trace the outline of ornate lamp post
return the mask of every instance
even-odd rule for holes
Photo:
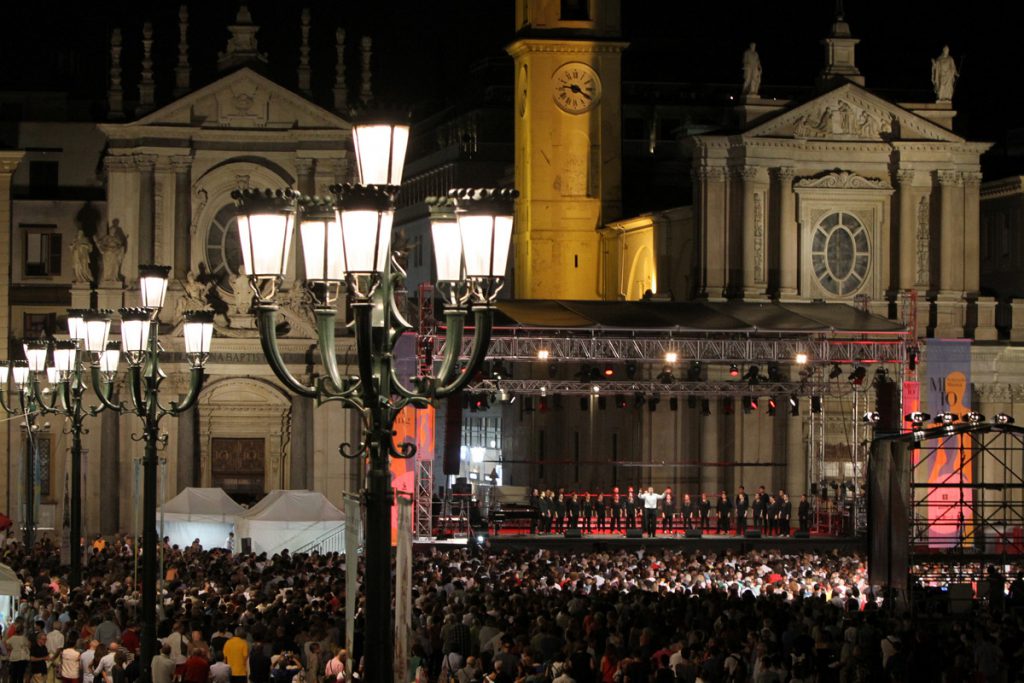
[[[81,535],[81,497],[80,484],[81,436],[83,419],[107,408],[122,414],[135,413],[142,421],[142,435],[131,437],[145,443],[143,460],[142,623],[140,675],[147,679],[156,647],[157,530],[156,524],[158,447],[165,445],[168,437],[160,432],[160,421],[167,416],[176,416],[193,406],[203,385],[205,364],[210,350],[213,327],[213,313],[205,311],[186,311],[183,331],[185,354],[191,368],[189,388],[183,400],[165,405],[159,401],[159,391],[164,375],[160,368],[159,317],[166,293],[169,268],[162,266],[139,266],[141,307],[120,309],[121,345],[108,340],[111,323],[110,311],[69,311],[70,342],[56,342],[54,346],[55,377],[60,403],[53,408],[70,418],[72,435],[72,493],[71,532],[74,544]],[[128,361],[127,385],[131,397],[128,402],[115,402],[112,397],[121,352]],[[83,406],[87,368],[100,406]],[[73,571],[78,552],[72,552]]]
[[[503,283],[511,233],[514,190],[460,190],[451,192],[459,222],[433,226],[434,246],[447,326],[446,355],[435,375],[414,377],[407,386],[395,373],[393,350],[403,332],[412,329],[395,306],[394,291],[405,275],[390,253],[390,232],[408,135],[408,127],[377,123],[356,126],[353,133],[362,185],[334,186],[331,200],[301,196],[291,190],[235,192],[244,265],[255,297],[255,309],[263,351],[273,372],[291,392],[323,402],[336,401],[361,413],[363,438],[357,448],[342,443],[338,451],[346,458],[367,459],[365,568],[366,624],[365,633],[366,681],[392,681],[393,651],[390,527],[393,492],[390,485],[389,457],[411,458],[416,452],[414,443],[394,444],[392,427],[399,412],[409,404],[420,408],[463,389],[480,367],[489,344],[494,300]],[[275,329],[278,306],[273,299],[283,279],[296,220],[302,240],[307,280],[318,333],[318,347],[325,374],[309,386],[293,375],[282,360]],[[344,378],[338,368],[335,331],[337,301],[343,282],[352,308],[359,375]],[[467,312],[474,314],[472,350],[468,364],[460,372],[458,360]]]

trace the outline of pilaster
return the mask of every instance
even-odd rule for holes
[[[175,156],[170,159],[171,167],[174,173],[174,196],[173,273],[175,278],[184,281],[191,266],[191,256],[190,252],[191,238],[190,230],[191,222],[191,193],[190,174],[193,161],[192,156]]]
[[[11,333],[10,284],[12,218],[11,205],[11,179],[25,152],[20,151],[0,151],[0,228],[4,233],[4,238],[0,240],[0,358],[10,358],[9,342]],[[12,514],[13,497],[10,490],[18,480],[11,476],[10,463],[10,454],[19,452],[10,442],[10,422],[3,420],[0,424],[0,443],[6,447],[0,448],[0,472],[8,484],[0,489],[0,509]]]
[[[915,176],[915,170],[902,168],[897,171],[898,195],[899,237],[898,241],[899,249],[899,266],[898,279],[899,289],[906,290],[914,288],[918,283],[918,256],[916,247],[917,237],[917,224],[915,220],[915,195],[913,187]],[[927,253],[925,253],[925,268],[927,272]]]
[[[138,195],[139,199],[137,224],[138,228],[136,232],[139,264],[153,264],[155,259],[155,213],[154,174],[156,155],[142,154],[137,154],[133,156],[138,178]],[[122,273],[127,274],[133,272],[123,269]]]
[[[797,216],[795,210],[795,196],[792,190],[794,167],[779,167],[774,170],[779,210],[780,230],[779,259],[779,298],[783,300],[797,297],[798,292],[798,263],[799,245]]]
[[[725,221],[726,211],[726,175],[724,167],[702,166],[696,169],[699,189],[699,209],[700,231],[702,240],[701,257],[703,268],[701,289],[706,297],[711,300],[723,300],[727,284],[727,226]]]
[[[940,255],[939,290],[935,299],[935,325],[933,335],[937,338],[960,338],[964,336],[964,327],[966,320],[966,303],[963,288],[962,244],[963,230],[963,187],[961,174],[954,170],[941,170],[936,173],[940,188]]]
[[[737,175],[742,181],[742,289],[744,299],[762,299],[766,297],[767,283],[767,261],[768,245],[766,219],[766,198],[767,182],[766,169],[757,167],[745,167],[737,170]]]

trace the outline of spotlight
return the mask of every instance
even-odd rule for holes
[[[759,368],[757,365],[750,365],[747,370],[743,377],[743,378],[747,380],[750,385],[755,385],[760,381]]]
[[[689,395],[687,398],[687,404],[690,409],[696,408],[697,398],[693,395]]]
[[[498,393],[498,397],[501,403],[510,403],[510,395],[508,391],[502,388]]]
[[[548,363],[548,372],[549,378],[553,378],[557,375],[558,371],[558,364],[554,363]]]
[[[993,417],[993,422],[998,425],[1009,425],[1014,424],[1014,418],[1006,413],[998,413]]]
[[[744,413],[749,413],[758,409],[758,401],[757,397],[751,396],[746,396],[743,400],[743,407]]]
[[[547,412],[549,408],[549,405],[547,397],[542,395],[539,399],[539,408],[540,412]]]
[[[645,402],[645,397],[643,393],[638,392],[634,394],[634,407],[639,408],[643,406]]]
[[[777,405],[775,400],[773,397],[769,397],[768,402],[767,414],[770,416],[776,416],[776,411]]]
[[[768,379],[773,382],[781,381],[781,374],[778,365],[774,363],[770,363],[768,366]]]
[[[492,363],[491,375],[493,379],[499,380],[511,378],[511,371],[505,367],[501,360]]]
[[[670,410],[675,411],[679,410],[678,409],[678,401],[677,397],[671,397],[669,401]]]
[[[798,398],[795,394],[791,394],[789,398],[790,414],[793,416],[799,416],[799,402]]]
[[[710,405],[710,401],[707,399],[701,399],[701,412],[702,416],[710,416],[711,414]]]
[[[601,390],[600,386],[596,384],[592,385],[591,390],[594,394],[598,394]]]
[[[822,402],[820,396],[811,396],[811,414],[820,414],[822,411]]]
[[[654,395],[648,399],[648,405],[650,412],[655,412],[660,401],[660,396]]]
[[[614,368],[610,365],[606,365],[604,368],[603,373],[604,376],[610,378],[614,376],[615,372]]]
[[[836,379],[840,377],[843,372],[841,368],[837,363],[833,363],[832,368],[829,373],[829,379]]]
[[[675,379],[671,369],[669,366],[665,366],[661,373],[657,377],[658,381],[663,384],[669,384],[674,383]]]
[[[808,361],[808,355],[803,352],[798,352],[795,356],[795,360],[796,364],[805,365]]]
[[[907,355],[908,367],[910,371],[915,371],[919,361],[919,349],[915,346],[907,346]]]
[[[876,412],[869,411],[864,413],[863,418],[863,422],[874,425],[880,421],[880,413]]]
[[[985,421],[985,416],[981,414],[976,411],[970,411],[965,417],[967,422],[972,425],[976,425],[980,423]]]
[[[919,427],[931,419],[930,414],[924,412],[916,411],[910,413],[905,416],[905,421],[911,422],[914,427]]]
[[[540,388],[540,392],[542,396],[546,396],[547,392],[547,386],[543,384]]]
[[[542,361],[549,359],[549,351],[546,349],[540,349],[537,353],[537,358]]]
[[[734,402],[732,397],[725,397],[722,402],[722,407],[723,415],[732,415],[734,412]]]
[[[670,351],[665,353],[665,362],[671,364],[678,362],[678,353],[674,351]]]
[[[701,380],[702,369],[700,361],[693,361],[687,371],[687,381],[694,382],[702,381]]]
[[[865,366],[857,365],[849,375],[848,378],[851,383],[858,386],[862,384],[867,372]]]
[[[735,364],[730,364],[729,374],[731,377],[735,377],[739,376],[739,370],[737,365]]]
[[[634,379],[637,371],[637,363],[630,361],[626,366],[626,374],[629,379]]]
[[[948,412],[944,412],[936,415],[933,421],[937,424],[941,424],[947,426],[951,425],[958,420],[958,415]]]
[[[622,408],[626,408],[628,404],[625,396],[620,394],[616,395],[615,399],[617,407]]]

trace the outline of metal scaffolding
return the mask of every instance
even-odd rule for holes
[[[414,531],[416,540],[429,540],[432,536],[433,478],[432,474],[433,466],[433,458],[416,458],[416,491],[413,510],[414,518]]]
[[[839,381],[770,381],[751,384],[746,381],[686,381],[666,383],[655,381],[636,380],[586,381],[547,379],[501,379],[483,378],[467,386],[466,392],[500,395],[504,392],[510,396],[600,395],[641,394],[648,396],[692,396],[701,397],[740,396],[845,396],[852,392],[849,382]]]

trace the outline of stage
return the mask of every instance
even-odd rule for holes
[[[866,552],[866,539],[859,537],[848,537],[815,535],[805,538],[783,537],[778,536],[755,538],[725,534],[706,534],[701,537],[689,538],[682,534],[659,534],[654,537],[630,538],[621,533],[598,533],[584,534],[579,537],[567,537],[562,534],[501,533],[496,535],[478,531],[475,541],[496,552],[500,550],[547,549],[568,552],[592,552],[647,549],[670,549],[688,553],[721,553],[725,552],[744,553],[756,550],[778,550],[787,554],[809,552],[824,554],[836,551],[842,554]],[[448,547],[468,544],[468,539],[463,536],[448,539],[416,541],[416,545],[423,547]]]

